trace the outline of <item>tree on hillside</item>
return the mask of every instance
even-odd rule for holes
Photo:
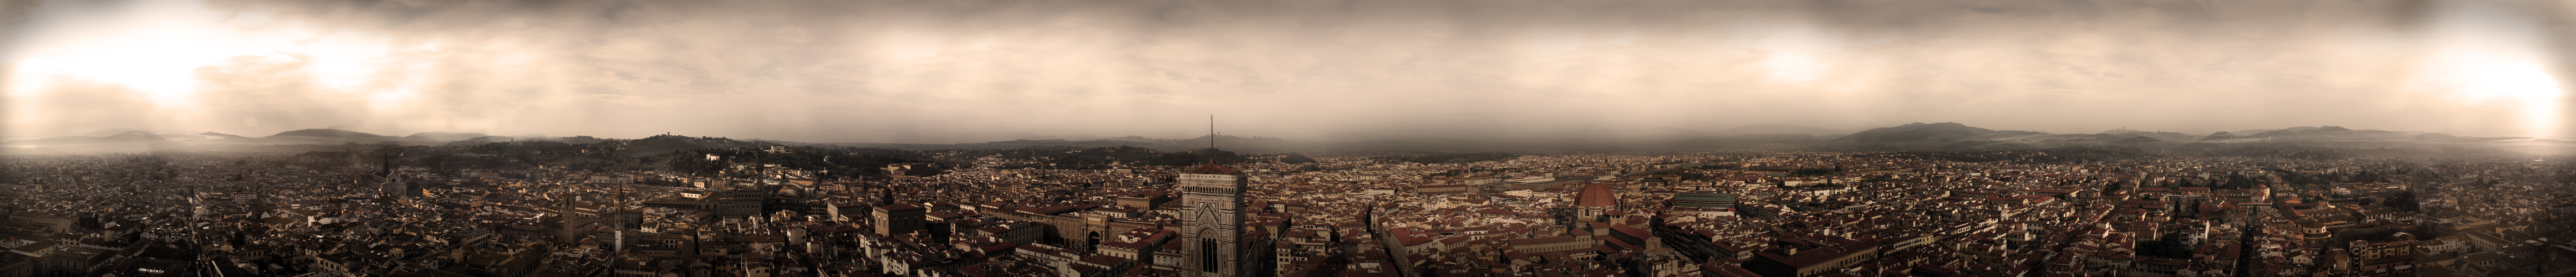
[[[1291,153],[1281,159],[1281,162],[1293,164],[1314,163],[1319,161],[1312,158],[1296,153]]]

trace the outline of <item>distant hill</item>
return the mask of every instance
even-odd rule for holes
[[[2234,135],[2249,135],[2275,131],[2287,130],[2288,128],[2283,129],[2254,129],[2234,131],[2227,131]]]
[[[235,135],[219,133],[211,132],[205,132],[197,134],[197,135],[209,137],[219,139],[252,139],[247,137]]]
[[[1188,139],[1155,139],[1129,136],[1107,139],[1076,141],[1054,139],[1038,140],[1019,140],[976,143],[944,144],[855,143],[825,143],[825,145],[910,150],[991,149],[1013,149],[1037,146],[1066,146],[1088,148],[1124,146],[1144,147],[1161,151],[1185,151],[1208,148],[1210,136],[1204,136]],[[1265,154],[1311,151],[1323,148],[1328,144],[1272,138],[1228,136],[1217,136],[1216,147],[1228,151],[1244,153]]]
[[[1679,135],[1688,135],[1693,136],[1710,134],[1706,132],[1695,130],[1667,127],[1659,127],[1654,129],[1668,134]]]
[[[168,141],[168,139],[156,134],[144,131],[129,131],[99,138],[99,140],[106,141]]]
[[[1809,126],[1792,124],[1769,123],[1740,126],[1712,133],[1721,136],[1729,136],[1763,134],[1798,134],[1819,135],[1842,134],[1846,132]]]
[[[90,136],[65,136],[39,139],[27,141],[34,144],[59,145],[111,144],[118,143],[150,143],[169,142],[169,140],[159,135],[143,131],[128,131],[111,135],[94,137]]]
[[[476,138],[489,136],[489,135],[477,133],[459,133],[437,132],[420,132],[405,137],[416,140],[433,141],[452,141]]]
[[[2203,137],[2201,140],[2220,140],[2234,138],[2237,136],[2234,133],[2226,131],[2219,131]]]
[[[2373,137],[2391,137],[2416,135],[2421,133],[2384,131],[2380,130],[2355,130],[2337,126],[2322,126],[2320,127],[2301,127],[2253,134],[2247,137],[2293,137],[2316,138],[2350,138]]]
[[[2171,147],[2189,143],[2277,143],[2288,142],[2311,143],[2348,142],[2424,142],[2430,139],[2416,137],[2417,133],[2370,130],[2354,130],[2333,126],[2274,129],[2251,135],[2238,132],[2220,132],[2205,136],[2197,136],[2173,132],[2157,132],[2121,129],[2094,134],[2051,134],[2034,132],[1984,129],[1957,123],[1916,123],[1874,129],[1831,140],[1817,146],[1816,150],[1845,151],[1979,150],[2040,149],[2064,147],[2093,146],[2144,147],[2148,148]]]
[[[1054,139],[1045,140],[1020,140],[974,143],[946,144],[915,144],[893,143],[826,143],[826,145],[907,150],[917,150],[986,149],[1013,149],[1037,146],[1067,146],[1088,148],[1099,147],[1130,146],[1157,148],[1155,143],[1117,140],[1103,140],[1073,141]]]
[[[373,139],[392,138],[388,136],[336,129],[304,129],[278,133],[264,138],[298,137],[351,139],[349,138],[362,139]]]
[[[465,145],[475,145],[499,142],[507,142],[514,141],[514,138],[499,136],[483,136],[485,137],[480,137],[465,139],[443,143],[442,145],[452,146]]]
[[[744,141],[718,137],[694,137],[670,135],[658,135],[650,137],[626,141],[627,153],[664,153],[676,151],[706,148],[719,149],[751,149],[764,148],[770,146],[786,146],[775,142]]]
[[[282,132],[274,135],[259,138],[263,143],[270,144],[332,144],[355,143],[364,144],[394,142],[401,142],[407,140],[401,137],[388,136],[336,129],[305,129],[299,130]]]
[[[1534,145],[1518,144],[1502,142],[1460,139],[1406,139],[1404,140],[1376,140],[1336,143],[1326,145],[1317,150],[1323,152],[1358,153],[1383,152],[1464,151],[1502,151],[1502,149],[1528,149],[1539,148]]]
[[[1880,128],[1859,132],[1832,141],[1839,142],[1864,143],[1897,143],[1948,142],[1986,138],[1997,135],[2000,131],[1967,126],[1963,124],[1948,122],[1926,124],[1917,122],[1898,126]]]
[[[2202,141],[2217,142],[2302,142],[2315,143],[2338,142],[2377,142],[2410,141],[2424,142],[2428,138],[2439,141],[2460,142],[2491,141],[2484,139],[2461,140],[2445,135],[2434,137],[2425,137],[2426,132],[2406,132],[2363,129],[2358,130],[2337,126],[2304,126],[2280,129],[2222,132],[2203,137]]]
[[[1934,123],[1918,123],[1879,128],[1855,133],[1825,142],[1826,149],[1857,151],[1916,150],[1949,147],[1953,144],[1976,141],[1988,142],[2007,141],[2028,141],[2034,136],[2047,135],[2043,133],[2020,131],[2000,131],[1968,126],[1963,124],[1950,122]]]
[[[105,136],[67,136],[7,142],[8,145],[27,146],[31,149],[17,151],[42,153],[49,152],[65,153],[80,152],[146,152],[167,150],[186,146],[187,145],[171,141],[159,135],[144,131],[127,131]]]

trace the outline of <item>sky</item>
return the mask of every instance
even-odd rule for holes
[[[957,143],[1034,137],[1137,136],[1181,139],[1205,134],[1211,114],[1226,135],[1330,140],[1421,137],[1544,138],[1654,135],[1662,127],[1714,132],[1743,124],[1785,123],[1852,131],[1917,122],[1957,122],[1990,129],[2089,134],[2118,128],[2194,133],[2325,125],[2474,136],[2571,138],[2565,95],[2576,42],[2569,4],[2547,1],[2286,0],[2282,1],[1569,1],[1471,0],[1373,1],[945,0],[708,1],[206,0],[54,1],[0,0],[0,137],[35,138],[127,129],[262,136],[292,129],[329,128],[393,135],[432,131],[635,138],[663,134],[821,142]]]

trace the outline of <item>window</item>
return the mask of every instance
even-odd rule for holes
[[[1201,258],[1200,269],[1204,272],[1216,272],[1218,269],[1218,262],[1217,242],[1212,238],[1206,238],[1202,237],[1201,242],[1200,260]]]

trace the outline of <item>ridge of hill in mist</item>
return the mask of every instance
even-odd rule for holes
[[[1132,136],[1080,140],[1034,139],[948,144],[892,143],[821,143],[665,135],[636,139],[619,139],[584,136],[559,137],[538,135],[498,136],[475,133],[422,132],[400,137],[334,129],[303,129],[256,137],[207,132],[188,134],[127,130],[102,136],[68,136],[0,142],[18,152],[259,151],[305,151],[367,145],[462,147],[511,142],[544,142],[580,145],[619,142],[623,153],[665,153],[695,149],[754,149],[772,146],[876,149],[912,151],[1130,147],[1168,152],[1204,150],[1214,138],[1220,150],[1251,154],[1320,153],[1566,151],[1615,152],[1724,150],[1795,150],[1857,152],[1882,151],[1979,151],[2044,149],[2074,147],[2117,147],[2156,153],[2174,152],[2217,153],[2236,146],[2396,149],[2516,149],[2561,145],[2562,141],[2503,137],[2465,137],[2436,133],[2352,129],[2335,126],[2312,126],[2220,132],[2204,135],[2122,129],[2090,134],[2066,134],[1981,128],[1953,122],[1904,124],[1844,134],[1829,129],[1789,124],[1753,124],[1711,132],[1669,127],[1658,128],[1661,134],[1581,140],[1487,140],[1428,137],[1374,137],[1366,140],[1324,141],[1221,135],[1179,139],[1163,139]]]
[[[1727,136],[1765,134],[1798,134],[1817,135],[1848,134],[1848,132],[1802,125],[1773,123],[1740,126],[1731,128],[1713,133],[1713,134]]]

